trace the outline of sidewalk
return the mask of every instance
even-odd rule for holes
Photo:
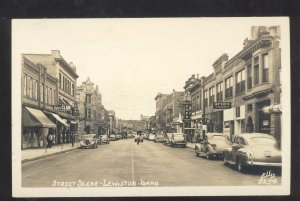
[[[74,150],[78,148],[78,144],[76,143],[74,143],[74,147],[73,148],[71,142],[70,144],[56,145],[52,146],[52,148],[38,148],[26,149],[21,151],[21,159],[22,163],[28,162],[30,161],[48,157],[58,154],[59,154]]]

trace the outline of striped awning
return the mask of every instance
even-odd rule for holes
[[[40,110],[29,107],[25,107],[25,108],[22,115],[22,123],[24,127],[37,127],[52,128],[56,128],[56,125]]]
[[[64,120],[60,118],[61,117],[56,114],[52,113],[50,114],[59,122],[67,128],[71,127],[64,121]]]

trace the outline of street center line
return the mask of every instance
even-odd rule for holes
[[[132,181],[135,181],[134,170],[134,164],[133,151],[133,142],[132,144],[132,169],[131,167],[132,171]]]

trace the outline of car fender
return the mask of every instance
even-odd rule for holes
[[[232,148],[225,148],[223,151],[223,156],[226,160],[231,161],[231,154]]]
[[[237,152],[237,156],[236,157],[240,159],[238,160],[242,160],[242,164],[246,164],[247,160],[248,160],[247,149],[243,148],[239,149]]]

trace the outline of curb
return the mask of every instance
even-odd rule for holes
[[[22,164],[25,163],[32,161],[39,160],[37,159],[47,158],[52,156],[57,155],[68,152],[78,149],[79,148],[72,148],[74,149],[69,149],[57,152],[51,153],[52,154],[47,154],[31,158],[27,159],[23,159],[21,162]]]

